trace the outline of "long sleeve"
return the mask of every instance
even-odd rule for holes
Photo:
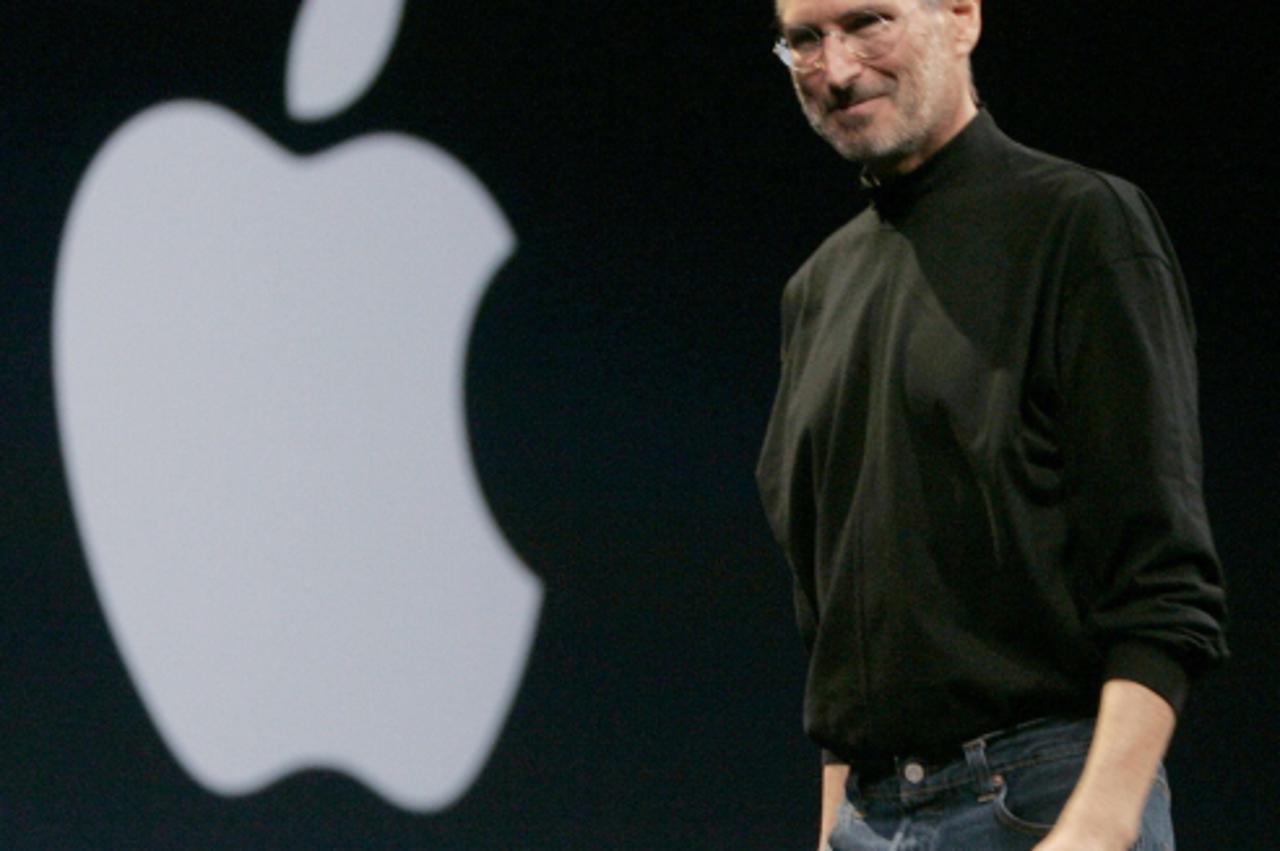
[[[1078,598],[1086,628],[1104,654],[1104,676],[1142,682],[1180,710],[1190,677],[1225,657],[1223,575],[1210,535],[1203,499],[1193,327],[1184,282],[1155,213],[1142,204],[1139,220],[1155,249],[1104,263],[1079,280],[1062,309],[1059,349],[1067,497],[1073,533],[1066,558],[1076,571]]]

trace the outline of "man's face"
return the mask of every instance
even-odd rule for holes
[[[967,26],[966,19],[954,17],[949,0],[934,6],[921,0],[780,0],[779,13],[782,28],[806,26],[823,33],[838,31],[859,12],[872,11],[892,20],[901,34],[892,51],[868,62],[850,59],[833,35],[825,38],[822,68],[792,75],[804,112],[814,129],[846,157],[864,163],[874,173],[904,172],[918,165],[964,126],[973,111],[968,70],[968,43],[957,29]]]

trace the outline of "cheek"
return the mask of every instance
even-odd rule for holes
[[[822,87],[819,80],[819,75],[812,75],[793,79],[793,84],[798,97],[804,103],[810,103],[820,99],[822,95]]]

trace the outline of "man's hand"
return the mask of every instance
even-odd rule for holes
[[[818,850],[822,851],[826,846],[828,838],[836,823],[839,811],[846,798],[845,784],[850,770],[847,764],[832,763],[823,765],[821,814]]]
[[[1176,717],[1170,705],[1145,686],[1127,680],[1110,680],[1104,687],[1093,739],[1082,774],[1055,827],[1033,851],[1127,851],[1136,841],[1140,833],[1142,814],[1158,768],[1174,728]]]
[[[1079,824],[1066,824],[1060,820],[1058,824],[1045,839],[1035,846],[1034,851],[1128,851],[1137,839],[1129,839],[1127,834],[1108,833],[1102,830],[1090,830],[1091,825]],[[1091,826],[1100,826],[1101,818]]]

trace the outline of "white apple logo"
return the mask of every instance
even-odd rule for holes
[[[470,788],[493,748],[524,673],[542,599],[542,587],[506,544],[488,512],[471,464],[463,411],[463,366],[473,314],[493,272],[514,250],[513,233],[484,187],[453,157],[421,140],[395,134],[370,134],[306,159],[290,155],[234,114],[210,103],[179,100],[145,110],[116,131],[93,160],[72,203],[57,266],[53,346],[59,426],[71,495],[93,581],[127,668],[164,741],[195,779],[220,794],[246,794],[303,767],[327,767],[354,775],[397,806],[426,812],[450,805]],[[307,0],[290,45],[288,100],[294,118],[325,118],[352,102],[377,75],[399,27],[402,0]]]

